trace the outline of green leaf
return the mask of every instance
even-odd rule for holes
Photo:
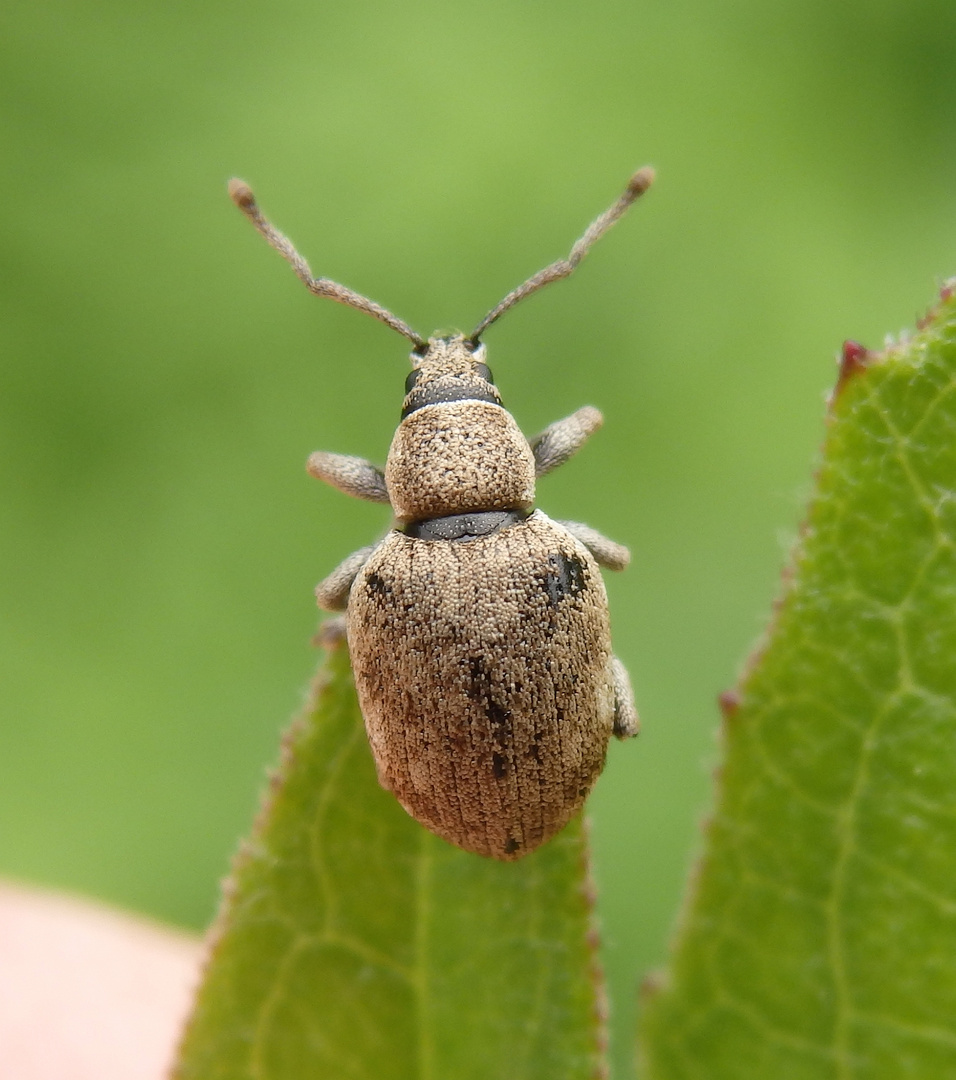
[[[237,857],[204,978],[174,1074],[179,1080],[309,1080],[405,1080],[583,1079],[603,1075],[603,994],[596,962],[584,826],[576,820],[555,840],[516,863],[499,863],[460,851],[419,827],[378,785],[344,647],[334,651],[316,681],[313,699],[286,737],[282,761],[251,839]]]
[[[956,1075],[956,300],[948,287],[938,308],[913,338],[879,356],[845,353],[844,376],[834,399],[818,482],[787,589],[764,647],[728,708],[717,808],[706,830],[705,849],[664,984],[649,988],[641,1034],[646,1079],[858,1080],[887,1077],[939,1078]]]

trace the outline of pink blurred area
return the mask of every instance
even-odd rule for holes
[[[156,1080],[166,1077],[180,1030],[188,1011],[200,968],[202,943],[174,930],[83,900],[5,883],[0,885],[0,1075],[5,1080]]]

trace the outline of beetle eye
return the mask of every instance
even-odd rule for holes
[[[420,370],[416,368],[411,371],[406,378],[405,383],[405,390],[406,396],[415,387],[418,381]]]
[[[490,369],[485,363],[475,363],[473,366],[474,373],[487,382],[493,385],[494,383],[494,379]]]

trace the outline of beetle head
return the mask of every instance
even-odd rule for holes
[[[413,368],[406,379],[402,419],[426,405],[462,401],[480,401],[501,405],[501,399],[485,360],[485,346],[458,334],[446,337],[434,337],[411,353]]]

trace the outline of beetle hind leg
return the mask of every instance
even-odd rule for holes
[[[324,620],[320,625],[312,640],[313,645],[324,649],[329,652],[334,651],[347,640],[347,627],[345,614],[336,614]]]
[[[640,723],[634,700],[633,691],[628,673],[622,662],[616,657],[612,657],[611,670],[615,703],[613,733],[620,740],[638,735],[640,728]]]
[[[317,586],[315,592],[318,605],[322,609],[333,612],[344,611],[347,606],[349,593],[355,579],[371,555],[377,545],[371,545],[354,552]]]

